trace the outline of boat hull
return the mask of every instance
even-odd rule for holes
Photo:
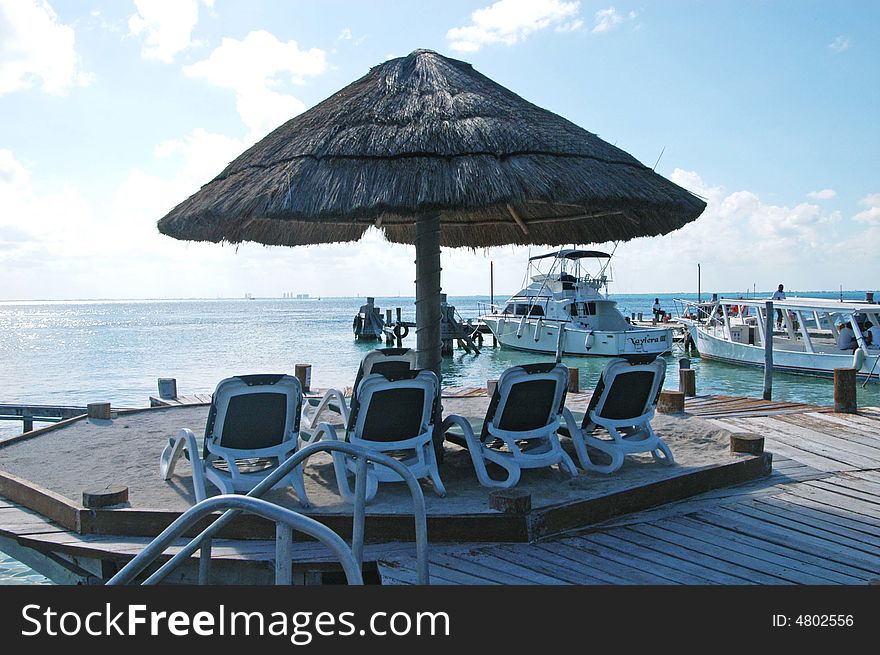
[[[559,347],[560,325],[564,326],[562,349],[563,355],[609,357],[647,355],[657,355],[670,351],[673,341],[672,330],[664,328],[617,331],[590,330],[572,327],[570,323],[530,318],[526,319],[485,316],[481,319],[491,331],[500,345],[505,348],[555,355]]]
[[[720,338],[708,332],[699,325],[691,324],[688,328],[701,358],[733,364],[760,367],[764,366],[764,346],[739,343]],[[855,363],[853,354],[849,352],[835,353],[812,353],[778,349],[773,350],[773,369],[797,374],[827,377],[833,377],[835,368],[853,368]],[[870,351],[857,372],[857,377],[878,382],[880,351]]]

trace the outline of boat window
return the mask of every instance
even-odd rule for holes
[[[509,303],[505,308],[503,313],[508,314],[515,314],[515,306],[513,303]]]
[[[529,311],[529,315],[536,316],[544,316],[544,308],[539,305],[533,305]]]
[[[570,315],[574,317],[579,316],[590,316],[596,314],[596,306],[595,302],[578,302],[570,305],[566,308]]]

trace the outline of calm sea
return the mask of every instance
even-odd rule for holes
[[[364,298],[327,298],[306,300],[257,299],[24,302],[0,302],[0,403],[83,405],[90,402],[110,401],[115,407],[144,407],[157,392],[158,377],[176,377],[179,394],[210,393],[220,379],[232,375],[265,372],[292,372],[297,363],[312,363],[312,387],[351,386],[360,358],[376,344],[356,343],[350,325]],[[442,363],[445,386],[480,386],[513,365],[547,358],[537,355],[488,347],[477,357],[459,351]],[[763,383],[762,370],[696,360],[698,392],[760,397]],[[782,374],[774,375],[774,399],[826,404],[834,402],[830,380]],[[565,364],[581,368],[581,388],[592,387],[606,360],[589,358],[566,358]],[[648,317],[655,295],[618,295],[619,308],[627,315],[642,312]],[[375,298],[380,309],[402,307],[404,320],[415,320],[412,297]],[[488,297],[449,297],[464,319],[479,315],[478,303]],[[880,405],[880,385],[874,384],[859,390],[859,404]],[[662,294],[659,299],[666,310],[674,312],[674,298],[697,299],[693,294]],[[19,422],[0,422],[0,437],[19,433]],[[677,388],[677,366],[670,366],[667,386]],[[863,292],[843,293],[844,299],[864,299]],[[797,294],[840,298],[839,292]],[[671,364],[683,355],[677,351],[668,357]],[[7,564],[0,559],[0,583]],[[413,334],[404,345],[415,345]]]

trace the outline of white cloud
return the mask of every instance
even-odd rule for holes
[[[75,34],[72,27],[60,23],[59,18],[50,5],[44,0],[0,0],[0,95],[29,88],[39,83],[41,90],[52,95],[65,95],[71,87],[88,85],[92,79],[92,75],[84,71],[81,60],[75,49]]]
[[[531,33],[551,27],[559,31],[573,31],[580,28],[584,22],[578,17],[579,1],[567,2],[559,0],[500,0],[491,5],[474,11],[471,15],[471,23],[465,26],[452,28],[445,34],[451,49],[461,52],[475,52],[485,45],[496,44],[513,45],[525,39]]]
[[[596,11],[594,26],[592,32],[596,33],[608,31],[621,22],[623,19],[614,7]]]
[[[353,38],[351,29],[347,27],[342,29],[340,33],[337,37],[337,40],[350,40]]]
[[[824,189],[819,191],[814,191],[807,194],[808,198],[819,200],[829,200],[835,198],[837,194],[833,189]]]
[[[286,84],[303,84],[304,78],[318,76],[327,70],[325,51],[316,48],[301,50],[295,41],[282,42],[268,31],[251,31],[242,41],[226,37],[207,59],[184,67],[184,73],[190,77],[204,80],[218,87],[233,90],[236,95],[236,104],[239,115],[249,131],[249,140],[256,140],[306,108],[295,96],[277,90]]]
[[[696,172],[675,169],[670,177],[672,181],[702,197],[707,203],[707,208],[697,220],[676,231],[661,237],[637,239],[620,245],[615,260],[616,283],[614,289],[618,293],[657,291],[696,291],[696,263],[702,263],[703,291],[744,291],[756,285],[759,290],[775,288],[779,281],[794,289],[826,289],[839,283],[859,285],[860,281],[853,276],[846,253],[847,234],[840,212],[823,210],[818,204],[776,205],[763,201],[757,193],[747,190],[730,192],[723,187],[709,184]],[[880,265],[880,256],[875,256],[873,265],[866,257],[865,266]]]
[[[199,0],[133,0],[137,11],[128,19],[129,34],[136,36],[145,36],[141,55],[146,59],[153,59],[171,64],[178,53],[194,45],[192,33],[198,21],[199,11]],[[213,0],[201,0],[208,7],[213,7]]]
[[[871,225],[880,226],[880,193],[868,194],[860,203],[868,209],[858,213],[853,217],[855,221]]]
[[[842,35],[838,35],[833,42],[828,45],[829,49],[838,54],[843,52],[850,48],[850,40],[846,37]]]

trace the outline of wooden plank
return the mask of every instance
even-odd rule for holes
[[[832,450],[819,448],[820,453],[814,452],[817,448],[806,448],[807,445],[790,438],[781,438],[760,426],[751,424],[755,419],[748,419],[737,422],[733,422],[726,420],[715,419],[711,422],[717,426],[730,431],[751,431],[764,435],[767,441],[765,447],[767,451],[778,453],[822,471],[837,471],[854,469],[860,467],[842,463]]]
[[[567,539],[566,543],[584,550],[588,548],[601,558],[607,561],[613,561],[637,571],[642,571],[643,577],[647,577],[650,584],[694,584],[685,579],[692,578],[690,574],[666,567],[657,567],[655,563],[646,557],[642,551],[617,541],[617,548],[609,548],[608,533],[596,532]]]
[[[591,575],[599,579],[605,584],[633,584],[632,578],[622,574],[618,574],[601,567],[601,561],[594,556],[583,552],[573,547],[559,543],[553,539],[545,542],[539,542],[531,545],[537,551],[544,551],[547,555],[555,560],[566,560],[570,562],[569,566],[582,567],[590,570]]]
[[[767,453],[755,456],[744,457],[732,463],[707,467],[621,491],[610,497],[593,498],[560,506],[533,510],[529,517],[529,541],[535,541],[548,536],[562,533],[606,520],[615,516],[651,508],[675,500],[679,500],[711,490],[754,479],[769,476],[772,469],[772,457]]]
[[[781,433],[814,444],[819,447],[842,454],[846,453],[850,463],[865,468],[871,468],[880,464],[880,449],[876,446],[865,445],[858,442],[839,430],[832,432],[820,432],[810,428],[795,424],[782,417],[753,419],[752,422],[765,427],[769,438],[774,440]]]
[[[394,561],[389,562],[379,562],[377,565],[381,580],[383,585],[418,585],[418,575],[415,569],[415,563],[407,561],[400,562]],[[458,583],[444,577],[435,571],[431,571],[430,584],[435,585],[454,585]]]
[[[866,447],[829,435],[815,432],[772,418],[755,418],[749,420],[749,424],[759,426],[763,428],[760,432],[765,435],[771,448],[775,443],[782,442],[794,447],[834,460],[851,467],[858,468],[872,468],[880,465],[880,458],[873,455],[874,449],[869,449],[869,455],[855,451]]]
[[[856,550],[880,557],[880,546],[871,543],[872,539],[869,535],[862,535],[855,539],[844,534],[833,527],[821,526],[814,522],[805,522],[800,516],[791,514],[778,509],[759,507],[748,504],[726,506],[726,510],[735,511],[763,522],[775,524],[792,530],[806,534]]]
[[[844,478],[835,477],[805,482],[804,484],[811,487],[820,488],[850,498],[862,501],[875,506],[880,510],[880,498],[869,490],[863,488],[859,488],[858,484]]]
[[[834,414],[803,413],[789,415],[780,418],[785,421],[820,432],[832,434],[839,436],[845,435],[845,438],[868,446],[872,446],[876,449],[880,448],[880,443],[876,435],[880,427],[880,422],[871,427],[862,426],[852,421],[847,421]]]
[[[614,558],[606,557],[605,549],[587,541],[581,540],[575,537],[567,537],[544,544],[566,549],[567,557],[580,561],[586,566],[598,571],[615,576],[624,582],[621,584],[670,584],[666,579],[656,575],[640,566],[633,567],[630,563]]]
[[[664,523],[664,527],[688,536],[725,546],[758,560],[762,560],[780,568],[784,573],[785,577],[802,584],[859,584],[865,582],[864,573],[856,576],[830,569],[825,559],[806,556],[814,561],[804,561],[804,555],[798,551],[790,549],[713,525],[699,522],[698,518],[680,517]]]
[[[794,513],[802,515],[805,520],[818,521],[822,523],[828,523],[846,529],[880,538],[880,520],[875,521],[873,526],[866,522],[857,520],[828,511],[828,507],[809,504],[794,496],[782,495],[755,499],[755,503],[762,506],[766,505],[786,509]]]
[[[700,520],[748,534],[761,539],[827,558],[832,561],[839,562],[876,574],[880,562],[865,553],[802,531],[779,525],[774,522],[763,522],[728,509],[717,509],[700,514]]]
[[[631,527],[632,530],[654,537],[680,549],[682,558],[688,557],[693,561],[701,564],[709,571],[716,570],[745,579],[755,584],[784,584],[792,582],[790,578],[779,575],[778,567],[774,567],[765,562],[744,556],[734,551],[703,541],[683,536],[676,532],[664,528],[662,524],[655,525],[639,524]]]
[[[80,525],[80,508],[68,499],[61,495],[39,486],[34,483],[4,471],[0,471],[0,496],[35,511],[65,528],[71,530],[78,530]]]
[[[851,473],[843,473],[824,480],[828,483],[851,489],[867,495],[870,502],[880,503],[880,481],[876,481],[869,478],[857,476],[853,474],[858,472]]]
[[[631,531],[622,530],[606,533],[594,533],[590,534],[590,540],[603,545],[607,548],[622,552],[635,554],[645,562],[645,566],[652,567],[661,567],[665,577],[671,578],[676,582],[682,584],[704,584],[717,583],[717,578],[710,574],[703,568],[690,562],[654,549],[655,540],[650,539]],[[737,584],[743,584],[743,579],[726,576],[728,583]],[[641,543],[636,543],[633,534],[640,538]],[[717,572],[710,572],[716,576]]]
[[[804,484],[792,485],[786,489],[786,492],[800,498],[806,498],[825,507],[831,507],[846,511],[856,517],[862,515],[876,519],[880,517],[880,512],[877,511],[876,506],[871,503],[848,497],[823,489],[814,487]]]
[[[469,584],[506,584],[517,585],[530,584],[530,578],[515,574],[506,568],[496,570],[479,562],[474,562],[469,559],[462,558],[460,553],[447,551],[440,553],[432,553],[429,559],[432,572],[435,566],[466,575],[470,578]]]
[[[561,580],[565,583],[582,585],[589,584],[600,584],[601,580],[587,574],[583,568],[579,568],[569,565],[567,561],[551,561],[546,558],[546,551],[542,551],[525,544],[506,544],[492,547],[489,551],[492,555],[511,563],[519,565],[544,575]]]
[[[479,564],[483,566],[494,575],[499,571],[505,571],[525,580],[527,584],[556,585],[571,584],[560,577],[543,573],[529,566],[518,564],[496,552],[494,547],[457,553],[456,558],[460,560],[465,559],[475,564]]]

